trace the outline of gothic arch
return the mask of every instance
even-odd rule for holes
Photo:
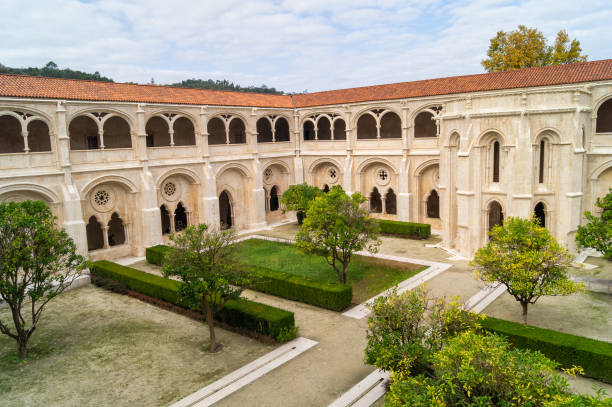
[[[370,158],[365,160],[357,166],[356,174],[359,175],[363,173],[369,166],[379,164],[383,164],[389,167],[393,171],[395,175],[398,175],[399,173],[394,164],[389,160],[385,158],[379,157]]]
[[[561,139],[560,132],[555,128],[550,127],[546,127],[538,130],[535,134],[533,141],[534,144],[536,144],[543,138],[548,138],[551,143],[559,143]]]
[[[165,172],[158,176],[155,183],[159,189],[164,181],[168,178],[173,175],[179,175],[184,176],[189,179],[192,184],[200,184],[200,179],[198,175],[192,170],[188,168],[182,167],[177,167],[169,170]]]
[[[11,184],[0,186],[0,197],[5,194],[16,192],[24,191],[29,192],[34,192],[46,198],[48,203],[56,204],[60,204],[60,197],[56,192],[49,188],[38,184],[32,183],[15,183]]]
[[[125,120],[128,124],[130,128],[130,135],[133,135],[134,130],[136,126],[135,122],[131,116],[127,113],[118,109],[106,107],[97,108],[95,107],[88,107],[74,112],[67,117],[67,123],[69,123],[75,118],[82,115],[86,115],[92,118],[96,121],[100,123],[99,128],[101,129],[106,121],[112,117],[116,116],[120,117]],[[94,113],[107,113],[105,116],[98,120]]]
[[[612,168],[612,159],[601,164],[592,171],[589,177],[590,180],[594,181],[598,180],[601,175],[602,174],[607,170],[611,168]]]
[[[194,132],[196,136],[202,131],[200,130],[198,118],[189,112],[183,110],[177,109],[167,109],[161,108],[153,111],[146,115],[144,120],[145,124],[153,117],[159,117],[166,121],[170,130],[175,121],[182,117],[188,119],[192,124],[194,128]],[[167,115],[173,116],[170,119]]]
[[[85,185],[81,190],[81,198],[86,197],[92,189],[101,184],[109,182],[110,183],[116,183],[121,185],[127,189],[129,193],[137,193],[138,189],[132,181],[125,177],[117,175],[103,175],[95,178]]]
[[[379,119],[387,113],[392,112],[398,115],[403,125],[402,115],[401,111],[391,106],[384,105],[382,106],[370,106],[362,109],[352,116],[350,123],[352,128],[356,128],[359,118],[364,114],[370,114],[376,121],[379,125]],[[372,111],[374,110],[381,110],[377,117]]]
[[[269,167],[273,166],[277,166],[282,168],[282,173],[284,174],[288,174],[290,173],[290,169],[288,165],[284,162],[279,160],[274,160],[266,162],[262,168],[262,172],[263,172]]]
[[[327,164],[331,164],[337,167],[339,171],[343,171],[343,165],[342,165],[334,159],[333,158],[329,158],[325,157],[327,158],[320,158],[312,162],[308,169],[308,173],[311,174],[321,165]]]
[[[235,162],[233,163],[229,163],[225,164],[218,169],[215,173],[215,177],[218,178],[226,171],[230,169],[235,169],[242,173],[246,178],[251,178],[251,174],[247,167],[240,163]]]
[[[439,166],[439,159],[432,159],[424,162],[419,165],[414,169],[414,173],[413,173],[415,177],[421,176],[421,174],[431,166],[435,165]]]
[[[500,130],[491,128],[493,129],[488,129],[481,133],[477,138],[477,145],[482,146],[486,146],[491,143],[496,139],[500,142],[502,148],[505,144],[505,138],[503,134]]]

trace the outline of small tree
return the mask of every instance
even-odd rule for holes
[[[17,203],[0,203],[0,304],[6,303],[10,309],[14,330],[10,327],[8,322],[0,320],[0,332],[16,340],[20,359],[27,357],[27,344],[37,327],[44,309],[48,302],[65,290],[80,273],[87,264],[81,256],[77,254],[75,244],[64,230],[59,230],[55,224],[55,218],[46,204],[40,201],[25,201]]]
[[[554,45],[548,45],[546,39],[542,33],[536,29],[520,25],[517,30],[509,32],[499,31],[495,37],[490,40],[490,44],[487,54],[488,58],[481,62],[484,68],[489,72],[514,70],[523,68],[573,63],[586,61],[587,55],[581,55],[580,41],[574,39],[570,42],[568,34],[563,30],[558,32]]]
[[[364,249],[372,253],[377,252],[380,245],[378,238],[378,224],[373,220],[367,217],[367,212],[359,206],[366,200],[360,193],[355,193],[349,197],[340,186],[334,186],[328,194],[323,194],[315,199],[308,210],[306,218],[297,235],[296,245],[307,252],[322,256],[334,270],[342,284],[347,284],[347,270],[352,259],[353,253]]]
[[[569,252],[561,246],[546,228],[539,226],[536,218],[526,219],[511,217],[502,225],[494,227],[490,232],[490,241],[476,252],[474,260],[469,264],[474,267],[477,278],[492,285],[497,282],[504,284],[511,295],[521,304],[523,320],[527,324],[527,313],[529,304],[534,304],[541,296],[550,296],[567,295],[580,291],[583,285],[572,282],[568,279],[567,270],[572,258]]]
[[[584,213],[588,221],[586,225],[578,227],[578,231],[576,235],[576,241],[579,247],[585,248],[587,247],[596,249],[603,254],[606,259],[612,262],[612,187],[604,198],[597,198],[595,205],[602,210],[600,218],[588,211]]]
[[[281,202],[284,206],[286,210],[297,211],[298,224],[301,225],[303,221],[304,216],[313,200],[317,197],[322,195],[323,193],[318,187],[311,186],[305,183],[290,186],[283,194],[281,198]]]
[[[177,294],[187,305],[204,313],[209,328],[210,338],[210,352],[214,353],[219,349],[214,332],[214,315],[221,310],[229,299],[238,299],[243,291],[239,286],[246,283],[244,277],[232,267],[231,257],[234,248],[235,234],[234,230],[209,230],[207,225],[201,224],[196,226],[190,225],[180,234],[170,236],[172,249],[168,251],[163,260],[163,271],[165,276],[178,276],[182,283]]]

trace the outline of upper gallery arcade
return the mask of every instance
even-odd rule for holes
[[[165,241],[168,234],[180,231],[190,224],[204,223],[240,229],[256,229],[290,218],[282,210],[279,198],[291,184],[306,182],[324,189],[340,184],[346,191],[365,194],[371,216],[428,223],[442,236],[444,246],[469,256],[487,240],[487,231],[508,216],[536,216],[561,241],[573,249],[574,235],[585,210],[594,210],[594,200],[612,186],[612,59],[582,63],[295,95],[274,95],[8,75],[0,75],[0,200],[40,199],[46,201],[83,253],[94,259],[143,254],[145,248]]]

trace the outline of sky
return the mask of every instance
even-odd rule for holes
[[[272,1],[226,0],[163,1],[153,0],[44,0],[40,1],[2,0],[0,19],[0,64],[13,67],[42,66],[52,60],[61,67],[99,73],[118,81],[166,84],[189,78],[226,79],[244,86],[265,84],[287,92],[317,91],[485,72],[479,62],[486,57],[490,39],[500,30],[509,31],[522,24],[539,29],[552,42],[559,30],[565,29],[571,37],[580,40],[583,51],[592,60],[612,58],[612,1],[548,0],[504,1],[490,0],[459,1],[417,0],[303,0]]]

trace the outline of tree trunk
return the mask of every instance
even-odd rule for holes
[[[203,300],[205,307],[206,317],[206,321],[208,325],[209,329],[210,342],[209,345],[210,349],[209,350],[210,353],[215,353],[217,350],[217,346],[215,334],[214,329],[214,319],[213,315],[212,306],[204,299],[205,295],[203,295]]]
[[[20,360],[24,360],[27,355],[27,337],[21,336],[19,336],[17,340],[18,344],[18,352]]]
[[[522,307],[522,312],[523,322],[526,326],[527,322],[528,304],[528,303],[529,302],[520,302],[520,303]]]

